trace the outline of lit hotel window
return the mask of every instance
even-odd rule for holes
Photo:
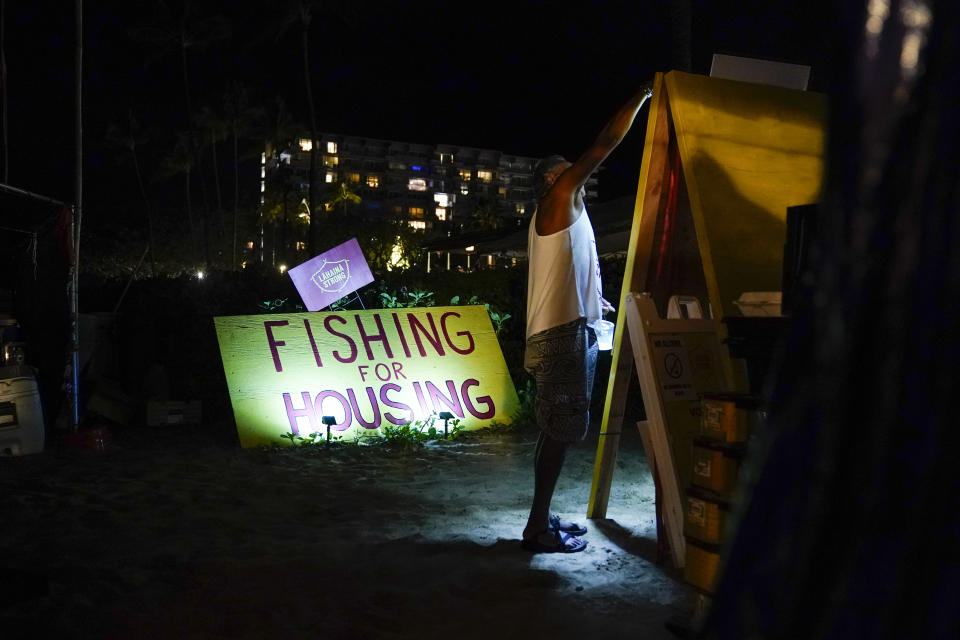
[[[416,230],[426,230],[426,223],[423,221],[418,221],[412,220],[408,222],[410,227]]]
[[[436,216],[438,220],[442,221],[446,221],[447,217],[447,213],[446,208],[442,207],[436,207]]]
[[[408,184],[408,189],[412,191],[426,191],[427,187],[426,180],[419,178],[410,178]]]
[[[359,183],[360,179],[360,174],[358,173],[349,173],[348,176],[349,181],[353,183]]]
[[[460,189],[460,193],[463,195],[468,195],[469,193],[469,186],[466,184],[461,184]]]
[[[327,173],[326,171],[325,182],[328,183],[333,183],[336,179],[336,174],[337,173],[328,171]]]
[[[380,184],[379,177],[375,175],[368,175],[366,179],[366,183],[367,187],[372,188],[379,188]]]
[[[297,241],[296,244],[296,249],[299,250],[305,250],[306,248],[306,242],[301,241]]]
[[[326,154],[323,158],[323,164],[328,167],[334,167],[338,165],[338,156],[326,156]]]
[[[327,144],[327,152],[331,154],[336,154],[337,152],[337,143],[332,141],[328,141]]]
[[[440,162],[441,164],[448,163],[453,163],[453,154],[444,153],[440,153]]]
[[[434,199],[438,206],[443,207],[447,207],[449,204],[449,197],[447,193],[438,192],[434,194]]]
[[[506,195],[507,191],[506,187],[502,187],[501,185],[498,190],[498,194],[502,196]]]
[[[523,215],[525,212],[525,205],[520,203],[519,203],[515,205],[516,213],[519,215]]]
[[[247,244],[247,249],[253,249],[254,247],[254,242],[250,241],[248,241]]]
[[[424,214],[424,209],[421,207],[409,207],[409,213],[411,217],[422,218]]]
[[[492,173],[489,171],[478,170],[477,175],[478,179],[482,180],[485,182],[490,182],[492,179]]]
[[[460,169],[459,172],[460,179],[464,181],[470,181],[471,177],[471,172],[472,171]]]
[[[299,147],[303,151],[312,151],[312,140],[304,138],[298,140]]]
[[[403,211],[403,207],[398,205],[392,207],[392,212],[396,214],[401,214]]]

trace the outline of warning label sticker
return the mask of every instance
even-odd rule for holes
[[[697,400],[697,396],[693,383],[689,358],[682,336],[675,334],[671,335],[651,335],[652,355],[654,365],[664,398],[664,402]]]

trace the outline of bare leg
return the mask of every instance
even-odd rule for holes
[[[550,504],[565,457],[566,452],[569,445],[551,438],[541,431],[536,445],[534,463],[535,480],[534,495],[530,514],[523,535],[524,539],[531,539],[547,529],[550,512]],[[552,536],[546,536],[544,540],[551,540]]]

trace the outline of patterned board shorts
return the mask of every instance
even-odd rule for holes
[[[586,318],[581,318],[572,322],[545,330],[527,338],[524,366],[533,375],[536,388],[535,414],[539,426],[549,437],[562,442],[577,442],[586,436],[589,424],[589,410],[598,354],[598,346],[594,330],[586,325]]]

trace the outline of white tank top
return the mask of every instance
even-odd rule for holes
[[[528,234],[528,275],[526,337],[531,336],[547,329],[567,323],[582,317],[587,318],[587,326],[595,326],[602,319],[601,308],[601,283],[594,231],[584,207],[576,221],[567,228],[549,235],[539,235],[536,230],[536,214],[531,218]]]

